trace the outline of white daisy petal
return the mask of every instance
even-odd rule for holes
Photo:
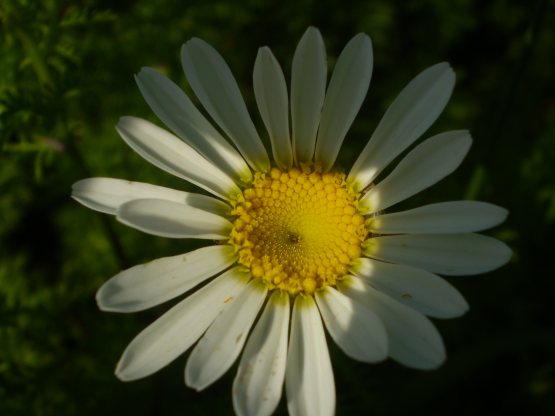
[[[101,310],[116,312],[135,312],[155,306],[180,295],[220,272],[234,263],[236,259],[233,247],[226,245],[219,245],[201,248],[185,254],[171,257],[161,258],[148,263],[135,266],[121,272],[106,282],[98,291],[96,296],[97,304]]]
[[[168,126],[178,136],[195,149],[207,159],[217,166],[234,179],[247,182],[251,180],[252,176],[250,169],[241,156],[204,117],[187,96],[175,83],[152,68],[143,68],[135,77],[140,90],[147,103],[164,124]]]
[[[354,164],[348,177],[348,181],[359,191],[370,184],[385,167],[408,147],[430,127],[443,110],[449,99],[455,83],[455,75],[448,63],[439,63],[423,71],[408,84],[389,107],[372,136],[370,140]]]
[[[117,218],[120,222],[144,232],[158,236],[172,238],[188,238],[211,239],[219,240],[228,238],[232,225],[228,220],[218,215],[214,214],[176,202],[158,199],[141,199],[130,201],[120,206],[117,211]]]
[[[438,276],[426,271],[412,267],[387,263],[366,258],[358,258],[351,263],[350,271],[363,278],[368,284],[390,296],[394,299],[411,307],[426,315],[438,318],[451,318],[460,316],[468,310],[468,304],[458,291],[446,281]]]
[[[291,94],[292,139],[295,159],[297,163],[312,161],[318,128],[320,122],[321,112],[324,100],[327,74],[326,55],[324,43],[320,32],[315,27],[309,27],[304,34],[299,43],[295,52],[292,65]]]
[[[267,287],[258,280],[253,280],[237,298],[235,302],[229,304],[212,324],[190,354],[185,370],[185,381],[187,385],[199,391],[204,389],[223,375],[235,361],[242,349],[252,325],[267,295]]]
[[[335,411],[335,393],[334,378],[322,323],[316,304],[311,296],[297,296],[295,300],[291,325],[291,330],[286,369],[286,386],[288,411],[291,416],[324,416],[333,415]]]
[[[249,276],[237,267],[226,272],[176,305],[136,336],[126,349],[117,365],[116,374],[122,381],[129,381],[145,377],[161,369],[187,350],[202,334],[219,314],[226,304],[233,301],[246,286]]]
[[[259,48],[254,67],[253,78],[254,91],[256,100],[261,116],[266,127],[270,138],[274,158],[279,167],[283,169],[289,169],[292,165],[292,152],[291,141],[289,131],[289,110],[287,88],[285,78],[278,62],[268,47]]]
[[[371,213],[384,209],[410,197],[436,183],[455,170],[460,164],[466,155],[471,145],[472,139],[467,131],[453,131],[436,135],[418,145],[406,156],[386,178],[368,191],[361,199],[361,206],[364,213]]]
[[[116,129],[125,142],[141,156],[154,165],[165,171],[190,182],[224,199],[229,199],[230,194],[239,194],[240,190],[230,178],[191,147],[167,131],[145,120],[134,117],[122,117],[118,123]]]
[[[360,361],[372,363],[386,359],[388,354],[387,336],[382,321],[374,312],[362,304],[342,294],[332,287],[327,287],[324,289],[316,292],[316,300],[323,320],[330,335],[342,350],[350,357]]]
[[[446,357],[444,345],[440,335],[432,323],[423,315],[411,308],[396,301],[365,284],[358,277],[350,277],[341,281],[339,285],[341,291],[350,297],[364,304],[378,314],[384,323],[389,339],[389,354],[395,360],[409,367],[420,369],[434,369],[441,365]]]
[[[389,262],[406,264],[433,272],[446,275],[471,275],[483,273],[496,269],[509,261],[512,255],[511,250],[502,242],[491,237],[477,234],[451,234],[437,235],[416,234],[412,235],[403,235],[385,236],[372,238],[365,243],[364,255]]]
[[[509,214],[507,210],[498,206],[488,203],[476,201],[452,201],[432,204],[405,211],[376,216],[367,222],[369,231],[376,234],[389,234],[412,233],[426,234],[431,233],[437,234],[475,232],[490,228],[503,222]]]
[[[329,171],[336,159],[345,136],[356,116],[365,98],[370,82],[373,64],[372,45],[369,37],[361,33],[354,37],[346,46],[339,57],[329,84],[324,101],[315,152],[315,161],[321,163],[324,171]]]
[[[260,139],[249,114],[236,81],[225,61],[215,49],[203,40],[194,37],[183,46],[181,55],[184,70],[191,87],[212,118],[232,140],[251,167],[255,170],[265,172],[269,170],[270,164],[266,151]]]
[[[268,416],[272,414],[277,406],[281,397],[286,366],[287,344],[290,312],[289,295],[280,291],[275,291],[270,298],[266,307],[248,340],[239,365],[238,371],[233,384],[233,404],[235,412],[241,416],[251,415]]]
[[[185,192],[163,187],[140,182],[109,178],[88,178],[76,182],[72,187],[72,198],[91,209],[105,213],[115,215],[119,207],[125,203],[137,199],[160,199],[182,203],[192,207],[220,215],[229,215],[231,207],[220,200],[205,195]]]

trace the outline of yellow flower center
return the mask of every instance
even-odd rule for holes
[[[322,173],[317,169],[305,166],[301,170],[294,168],[286,172],[275,168],[269,173],[257,173],[251,187],[243,190],[243,195],[235,202],[232,214],[236,216],[230,240],[239,253],[239,263],[249,268],[254,277],[260,279],[271,289],[282,289],[295,296],[300,293],[311,294],[317,289],[334,284],[346,274],[349,263],[361,255],[361,245],[368,233],[362,216],[357,209],[358,194],[346,186],[344,174],[339,172]]]

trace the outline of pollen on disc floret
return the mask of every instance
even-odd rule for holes
[[[230,241],[237,249],[240,263],[249,268],[253,277],[260,279],[271,289],[282,289],[295,296],[300,293],[311,294],[317,289],[333,284],[347,273],[347,268],[350,262],[361,255],[361,245],[368,233],[362,216],[356,208],[359,195],[350,189],[345,182],[345,174],[341,172],[322,173],[317,167],[307,165],[285,171],[275,168],[268,173],[256,173],[251,187],[244,189],[242,197],[235,200],[232,213],[235,217]]]

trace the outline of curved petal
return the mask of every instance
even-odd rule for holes
[[[119,207],[116,218],[121,222],[129,226],[153,235],[170,238],[188,238],[211,239],[219,240],[228,238],[232,225],[228,220],[220,216],[176,202],[157,199],[141,199],[128,202]]]
[[[455,75],[449,64],[444,62],[435,65],[423,71],[406,86],[387,110],[366,146],[354,164],[347,179],[354,187],[356,191],[360,191],[371,183],[384,168],[415,141],[433,124],[445,107],[451,95],[455,81]]]
[[[236,257],[233,246],[220,245],[202,248],[185,254],[171,257],[161,258],[145,264],[138,265],[123,271],[113,277],[101,286],[96,295],[97,304],[101,310],[116,312],[135,312],[155,306],[184,293],[235,263]]]
[[[295,162],[300,163],[306,163],[312,161],[320,118],[325,95],[325,91],[327,74],[326,55],[324,43],[320,32],[315,27],[309,27],[304,34],[299,43],[295,52],[292,65],[291,94],[291,106],[292,138]]]
[[[241,156],[204,117],[187,96],[175,83],[152,68],[142,68],[135,78],[141,92],[146,101],[155,114],[178,136],[233,179],[248,182],[252,179],[252,174],[247,164]]]
[[[183,66],[187,78],[193,90],[212,118],[232,140],[251,167],[255,170],[265,172],[270,169],[270,163],[265,149],[259,137],[240,92],[239,88],[227,64],[218,52],[206,42],[198,38],[194,38],[183,45],[181,53]]]
[[[228,304],[199,341],[189,356],[185,370],[185,381],[187,385],[199,391],[204,389],[223,375],[234,362],[242,349],[252,325],[266,297],[267,289],[259,280],[252,280],[234,302]]]
[[[263,121],[268,132],[272,147],[273,156],[275,161],[281,169],[289,169],[292,165],[292,153],[291,140],[289,132],[289,110],[287,88],[285,78],[278,62],[268,47],[259,48],[254,67],[253,78],[254,91],[257,104]]]
[[[246,286],[249,276],[237,267],[226,272],[176,305],[137,335],[125,350],[116,368],[116,374],[122,381],[129,381],[145,377],[159,370],[164,367],[188,349],[202,334],[215,319],[227,303],[232,302]]]
[[[135,182],[126,180],[109,178],[89,178],[78,181],[72,185],[72,198],[89,208],[98,211],[109,214],[116,215],[118,208],[125,203],[137,199],[161,199],[180,203],[216,214],[224,216],[230,214],[230,206],[220,200],[205,195],[185,192],[163,187],[140,182]]]
[[[454,131],[436,135],[418,145],[406,156],[386,178],[368,191],[361,199],[361,210],[366,213],[378,212],[410,197],[436,183],[455,170],[460,164],[466,155],[472,143],[472,139],[467,131]]]
[[[311,296],[297,296],[294,304],[286,371],[286,386],[288,411],[291,416],[330,416],[334,414],[335,408],[335,391],[334,378],[322,323],[315,303]]]
[[[488,203],[476,201],[452,201],[432,204],[405,211],[376,216],[367,221],[367,227],[373,234],[391,234],[410,233],[429,234],[462,233],[480,231],[502,223],[508,215],[508,211],[501,207]]]
[[[339,57],[329,84],[324,101],[315,152],[315,161],[321,163],[324,171],[328,170],[333,166],[344,138],[353,122],[366,96],[370,82],[373,64],[372,45],[370,39],[366,34],[360,33],[351,40],[346,46]]]
[[[142,157],[154,165],[165,171],[190,182],[228,201],[232,195],[240,194],[240,190],[230,178],[191,147],[170,133],[147,121],[136,117],[122,117],[118,123],[116,129],[125,142]]]
[[[342,350],[351,358],[365,362],[373,363],[386,359],[388,354],[388,348],[387,335],[382,322],[377,315],[362,304],[342,294],[332,287],[326,287],[325,289],[316,292],[316,300],[323,320],[330,335]]]
[[[407,366],[418,369],[435,369],[444,362],[446,355],[444,345],[440,335],[430,320],[415,310],[396,301],[374,289],[362,283],[360,279],[352,276],[341,281],[339,287],[344,294],[364,304],[378,314],[384,323],[389,339],[389,346],[390,356],[395,360]]]
[[[502,266],[510,260],[512,252],[504,243],[491,237],[477,234],[462,234],[424,235],[415,234],[413,235],[400,235],[377,237],[369,239],[365,243],[364,255],[389,262],[400,263],[424,269],[433,272],[446,275],[473,275],[487,272]]]
[[[241,416],[253,415],[268,416],[274,412],[281,398],[286,365],[287,345],[290,312],[289,295],[280,291],[274,291],[266,307],[248,340],[239,365],[238,371],[233,384],[233,404],[235,412]]]
[[[358,258],[351,264],[350,271],[360,277],[365,277],[364,281],[398,301],[413,308],[426,315],[438,318],[451,318],[460,316],[468,310],[468,304],[459,292],[445,280],[429,272],[412,267],[387,263],[365,258]]]

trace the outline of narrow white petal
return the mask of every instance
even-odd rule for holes
[[[121,272],[106,282],[98,291],[96,296],[97,304],[101,310],[116,312],[133,312],[143,310],[162,303],[184,293],[233,264],[236,259],[233,247],[225,245],[219,245],[201,248],[185,254],[171,257],[161,258],[145,264],[135,266]]]
[[[158,199],[141,199],[128,202],[119,207],[117,213],[117,220],[129,226],[153,235],[170,238],[187,238],[214,239],[218,240],[228,238],[232,225],[228,220],[218,215],[211,213],[176,202]]]
[[[315,161],[321,163],[324,170],[330,169],[336,160],[340,147],[366,96],[370,82],[373,65],[372,45],[369,37],[361,33],[354,37],[346,46],[339,57],[330,81],[323,106],[315,153]]]
[[[253,280],[237,298],[235,302],[229,304],[212,324],[194,348],[189,357],[185,370],[185,381],[187,385],[199,391],[204,389],[223,375],[235,361],[242,349],[252,325],[266,297],[267,289],[259,280]]]
[[[184,70],[191,87],[212,118],[232,140],[251,167],[256,170],[264,172],[269,170],[270,166],[267,154],[249,114],[236,81],[230,69],[219,53],[211,45],[200,39],[194,38],[183,45],[181,53]]]
[[[444,109],[451,95],[455,81],[455,75],[448,63],[439,63],[423,71],[408,84],[390,106],[383,117],[368,143],[355,163],[348,177],[348,181],[359,191],[370,184],[387,165],[407,148],[430,127]]]
[[[333,288],[328,287],[323,290],[316,292],[316,300],[323,320],[330,335],[342,350],[350,357],[365,362],[373,363],[386,359],[388,354],[387,335],[381,319],[371,310],[364,305],[342,294]]]
[[[491,237],[477,234],[451,234],[437,235],[415,234],[413,235],[403,235],[385,236],[372,238],[365,243],[366,247],[364,251],[365,255],[376,259],[413,266],[444,275],[473,275],[487,272],[502,266],[510,260],[512,252],[504,243]]]
[[[460,293],[450,284],[440,277],[429,272],[412,267],[387,263],[366,258],[359,258],[352,262],[350,270],[359,277],[363,277],[368,284],[390,296],[394,299],[411,307],[426,315],[438,318],[452,318],[464,314],[468,309],[468,304]]]
[[[254,67],[253,80],[255,97],[263,121],[267,129],[271,142],[274,159],[280,168],[285,169],[289,169],[292,165],[292,151],[291,140],[289,132],[289,108],[286,82],[281,68],[278,62],[268,47],[259,48]]]
[[[396,301],[365,284],[357,277],[350,277],[341,281],[340,290],[348,296],[357,300],[376,312],[384,323],[389,339],[389,346],[390,356],[395,360],[409,367],[420,369],[431,369],[436,368],[444,362],[446,356],[443,342],[436,328],[425,316],[411,308]]]
[[[97,211],[114,215],[116,214],[118,208],[125,203],[137,199],[160,199],[182,203],[192,207],[220,215],[229,215],[230,211],[230,206],[220,200],[205,195],[185,192],[163,187],[140,182],[135,182],[126,180],[109,178],[88,178],[76,182],[72,187],[72,197],[79,202],[87,207]]]
[[[368,228],[372,233],[379,234],[419,233],[424,234],[432,233],[437,234],[474,232],[490,228],[503,222],[509,214],[507,210],[498,206],[488,203],[476,201],[452,201],[432,204],[405,211],[377,216],[367,222]]]
[[[141,156],[154,165],[167,172],[184,179],[224,199],[230,199],[230,195],[241,193],[239,189],[235,184],[232,179],[207,160],[194,149],[167,131],[143,119],[132,117],[122,117],[118,123],[116,129],[125,142]]]
[[[421,143],[408,154],[385,179],[369,190],[361,199],[362,210],[368,213],[375,212],[389,207],[433,185],[454,171],[460,164],[466,155],[472,143],[472,139],[467,131],[452,131],[434,136]]]
[[[315,27],[309,27],[304,34],[299,43],[295,52],[292,65],[291,98],[292,134],[294,156],[297,163],[312,161],[325,93],[327,70],[325,46],[320,32]]]
[[[215,165],[219,167],[233,179],[247,182],[251,180],[252,176],[250,169],[241,156],[204,117],[187,96],[175,83],[152,68],[142,68],[135,78],[144,98],[156,115],[177,135]]]
[[[254,415],[265,416],[271,415],[277,406],[281,397],[286,366],[287,344],[290,312],[289,295],[276,290],[270,298],[266,307],[248,340],[239,365],[238,371],[233,384],[233,404],[235,412],[240,416]]]
[[[288,411],[291,416],[332,416],[335,411],[335,391],[334,378],[322,323],[316,304],[311,296],[297,296],[295,300],[291,325],[291,330],[286,369],[286,387]]]
[[[125,350],[116,368],[116,374],[121,380],[128,381],[145,377],[161,369],[187,350],[199,338],[227,304],[233,301],[244,289],[249,276],[235,268],[222,275],[176,305],[137,335]]]

